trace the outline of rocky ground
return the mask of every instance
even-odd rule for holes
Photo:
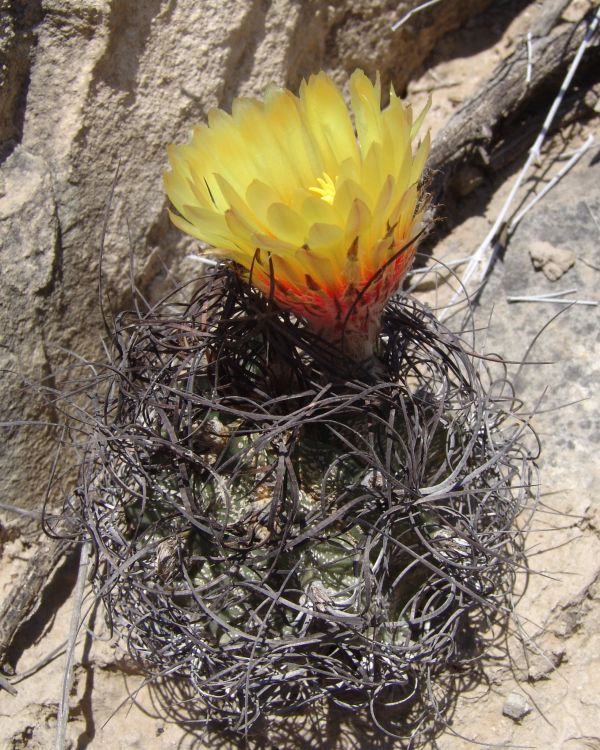
[[[600,164],[593,151],[529,214],[514,234],[501,261],[496,264],[476,314],[483,351],[500,352],[508,359],[541,363],[522,366],[516,380],[518,392],[529,406],[537,405],[533,423],[544,447],[540,458],[541,496],[526,544],[529,574],[515,600],[516,608],[505,646],[486,663],[486,679],[459,696],[450,728],[438,741],[443,750],[463,748],[467,737],[485,746],[584,749],[600,747],[600,722],[598,716],[598,687],[600,635],[598,612],[600,589],[600,510],[596,494],[600,470],[596,449],[600,434],[597,388],[600,366],[598,327],[600,320],[598,306],[574,305],[555,318],[559,305],[530,302],[508,303],[506,297],[538,295],[573,289],[570,299],[597,300],[599,230],[593,217],[598,217]],[[550,248],[574,251],[576,262],[557,280],[549,280],[543,270],[536,270],[532,257],[542,241]],[[471,243],[471,229],[465,225],[453,235],[462,248],[465,240]],[[505,192],[505,185],[490,204],[492,212]]]
[[[600,467],[596,452],[600,436],[600,367],[599,306],[536,302],[508,302],[507,298],[553,293],[571,289],[567,299],[600,301],[597,282],[600,268],[600,159],[597,144],[578,163],[519,224],[495,263],[475,312],[478,350],[498,354],[518,364],[508,365],[520,396],[535,412],[532,423],[544,447],[540,458],[541,492],[526,544],[528,567],[519,578],[509,630],[484,661],[483,671],[456,695],[445,721],[448,725],[426,747],[455,750],[467,747],[525,747],[537,750],[588,750],[600,747],[600,511],[597,495]],[[86,593],[75,661],[66,748],[171,748],[236,747],[228,740],[196,732],[192,727],[166,719],[159,697],[108,639],[102,611]],[[9,750],[54,748],[58,705],[65,668],[64,645],[71,623],[77,564],[71,559],[56,571],[35,613],[10,648],[14,676],[4,671],[16,694],[0,689],[0,747]],[[522,3],[521,12],[492,10],[445,38],[424,61],[408,88],[415,100],[433,92],[432,127],[435,135],[461,100],[470,95],[498,61],[523,42],[533,10]],[[434,256],[446,260],[471,254],[485,236],[515,180],[521,160],[490,176],[460,200],[460,215],[434,249]],[[0,528],[0,598],[5,598],[17,587],[29,560],[37,554],[37,523],[24,527],[8,513]],[[552,137],[533,179],[527,182],[520,197],[540,186],[589,135],[600,137],[599,116],[566,127]],[[273,731],[262,747],[368,748],[381,743],[331,724],[327,737]],[[415,295],[441,310],[450,297],[451,278],[414,275]],[[39,507],[12,491],[2,498],[35,514]],[[590,4],[575,2],[567,12],[580,15]],[[458,327],[458,315],[446,321]]]

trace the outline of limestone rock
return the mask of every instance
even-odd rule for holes
[[[2,256],[3,268],[2,309],[9,309],[10,301],[29,297],[29,305],[38,297],[49,294],[52,290],[55,275],[58,271],[59,255],[58,222],[51,175],[48,164],[40,157],[33,154],[18,146],[4,163],[2,193],[0,200],[0,243],[4,249]]]
[[[0,369],[3,374],[1,382],[3,407],[1,420],[33,420],[56,421],[56,414],[47,408],[46,399],[37,389],[30,389],[27,384],[35,383],[48,388],[53,386],[43,330],[38,323],[46,315],[48,297],[53,294],[61,273],[61,256],[60,235],[51,171],[44,159],[27,151],[22,147],[17,147],[4,163],[2,193],[0,200],[0,256],[2,268],[0,288]],[[14,427],[0,443],[0,496],[16,505],[39,505],[41,491],[32,487],[50,467],[51,451],[48,431],[39,425],[28,428]],[[32,497],[18,480],[21,476],[30,480]],[[35,457],[34,463],[29,464],[28,457]]]
[[[539,240],[532,243],[529,251],[535,270],[541,270],[550,281],[557,281],[575,264],[576,256],[573,251],[555,246],[548,242]]]
[[[11,139],[19,139],[21,131],[24,99],[35,40],[34,27],[41,19],[41,2],[16,2],[16,0],[0,0],[0,145]]]
[[[507,697],[502,709],[502,713],[515,721],[520,721],[531,712],[532,708],[526,700],[521,694],[512,691]]]

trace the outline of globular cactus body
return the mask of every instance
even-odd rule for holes
[[[345,705],[409,704],[423,675],[457,658],[457,640],[473,612],[493,617],[501,599],[516,536],[513,523],[527,486],[528,456],[519,444],[523,427],[487,397],[478,372],[457,340],[414,303],[391,302],[385,313],[377,359],[362,365],[349,361],[225,269],[205,278],[194,301],[182,309],[166,304],[135,320],[121,318],[106,408],[94,430],[77,509],[96,544],[100,562],[97,585],[115,625],[133,656],[155,672],[191,680],[208,716],[224,719],[234,728],[246,727],[259,716],[303,706],[326,697]]]

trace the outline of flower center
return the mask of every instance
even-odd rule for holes
[[[309,187],[309,191],[319,196],[322,200],[331,205],[333,204],[336,192],[334,181],[328,174],[324,172],[322,177],[317,178],[318,186]]]

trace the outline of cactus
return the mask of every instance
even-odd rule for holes
[[[428,199],[421,185],[429,135],[414,144],[426,112],[413,121],[411,108],[390,91],[389,106],[381,110],[381,86],[357,70],[350,79],[351,113],[337,87],[321,72],[302,84],[299,96],[271,87],[263,101],[236,99],[231,115],[212,110],[208,126],[196,127],[191,144],[168,148],[172,170],[164,176],[175,225],[211,246],[221,264],[200,279],[191,303],[168,299],[140,314],[123,314],[116,320],[102,409],[89,423],[89,443],[80,486],[68,508],[94,543],[98,561],[96,587],[124,644],[156,681],[168,676],[190,684],[204,722],[216,718],[235,731],[246,732],[258,719],[328,701],[343,707],[367,708],[376,726],[396,714],[437,712],[434,676],[461,658],[460,644],[475,620],[482,628],[501,614],[514,572],[519,536],[514,522],[531,485],[532,460],[524,444],[529,423],[520,419],[504,372],[497,378],[421,305],[395,295],[414,257]]]
[[[473,363],[458,341],[417,304],[392,300],[385,313],[377,362],[361,365],[344,358],[225,268],[205,278],[192,303],[181,307],[167,302],[139,318],[125,315],[118,321],[110,387],[94,430],[77,510],[96,543],[100,564],[97,588],[130,653],[158,676],[164,672],[191,680],[209,716],[224,719],[232,728],[245,728],[260,716],[305,705],[326,697],[341,704],[370,705],[374,698],[403,705],[414,698],[418,684],[432,668],[456,660],[458,638],[473,611],[493,617],[500,603],[516,535],[514,520],[522,501],[527,480],[527,456],[519,442],[524,427],[487,396]]]

